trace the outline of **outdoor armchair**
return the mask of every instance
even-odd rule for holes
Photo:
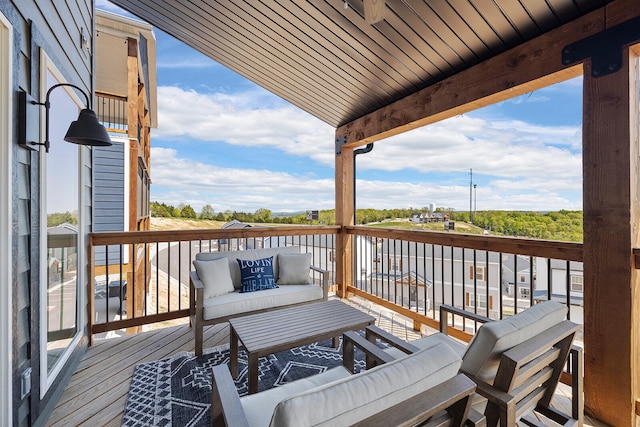
[[[459,426],[468,425],[485,426],[483,416],[470,408],[476,385],[464,375],[458,373],[461,363],[460,357],[449,347],[441,343],[435,343],[411,354],[395,359],[384,353],[355,333],[347,332],[344,336],[343,357],[344,365],[310,377],[247,396],[239,397],[229,371],[225,365],[213,367],[212,388],[212,425],[239,426],[293,426],[326,425],[337,426],[358,425],[362,426],[445,425]],[[353,367],[354,345],[368,353],[372,349],[380,366],[354,374],[346,366]]]
[[[446,343],[462,358],[461,371],[477,384],[473,408],[485,414],[487,425],[515,426],[518,420],[529,425],[540,425],[530,415],[535,411],[562,425],[582,425],[582,350],[576,347],[572,348],[572,342],[579,326],[565,319],[567,306],[551,301],[545,301],[514,316],[496,321],[449,306],[441,306],[441,332],[408,343],[374,326],[365,329],[368,341],[381,340],[393,346],[385,352],[396,357],[400,354],[412,352],[435,343]],[[569,355],[572,351],[572,412],[571,417],[549,406]],[[449,314],[459,315],[465,319],[482,323],[472,340],[467,345],[447,335]],[[380,361],[369,355],[367,366],[374,366]]]

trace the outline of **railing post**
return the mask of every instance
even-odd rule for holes
[[[336,224],[342,227],[336,237],[336,282],[338,286],[338,295],[342,298],[346,298],[347,294],[347,286],[353,285],[353,271],[352,236],[346,233],[344,227],[349,226],[354,224],[354,203],[355,199],[354,188],[354,152],[353,148],[343,146],[338,148],[339,143],[336,143],[335,178],[336,210]]]

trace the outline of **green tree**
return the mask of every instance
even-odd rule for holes
[[[256,210],[254,214],[253,213],[254,218],[254,222],[263,223],[268,223],[272,222],[272,214],[271,210],[263,208],[259,208],[261,209]]]
[[[151,217],[173,217],[178,216],[175,212],[176,208],[170,205],[166,205],[165,203],[160,203],[156,201],[150,202]]]
[[[184,205],[180,211],[180,217],[185,218],[193,218],[193,219],[197,218],[197,216],[193,208],[189,205]]]
[[[62,213],[53,213],[47,216],[47,227],[56,227],[62,224],[66,223],[74,225],[78,225],[78,220],[77,215],[70,212],[66,212]]]
[[[202,210],[200,214],[200,219],[207,220],[211,220],[215,219],[215,214],[214,210],[210,204],[206,204],[208,205],[203,206]]]

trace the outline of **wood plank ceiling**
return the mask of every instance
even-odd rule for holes
[[[384,20],[372,26],[365,21],[363,0],[338,0],[109,0],[114,3],[316,117],[335,127],[345,124],[528,40],[605,5],[610,0],[386,0]]]

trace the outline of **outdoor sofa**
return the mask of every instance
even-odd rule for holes
[[[222,323],[239,316],[267,311],[289,306],[327,300],[328,296],[328,275],[326,271],[311,265],[312,253],[301,253],[298,245],[237,251],[207,252],[198,253],[193,263],[195,268],[190,275],[191,292],[190,300],[191,323],[195,333],[195,355],[203,355],[203,329],[205,325]],[[264,273],[257,279],[249,277],[243,284],[243,272],[240,265],[248,276],[255,265],[261,270],[265,266],[272,270],[272,276]],[[312,271],[318,276],[320,285],[314,284],[311,275]],[[250,285],[257,281],[259,285]],[[262,287],[260,283],[268,285]]]

